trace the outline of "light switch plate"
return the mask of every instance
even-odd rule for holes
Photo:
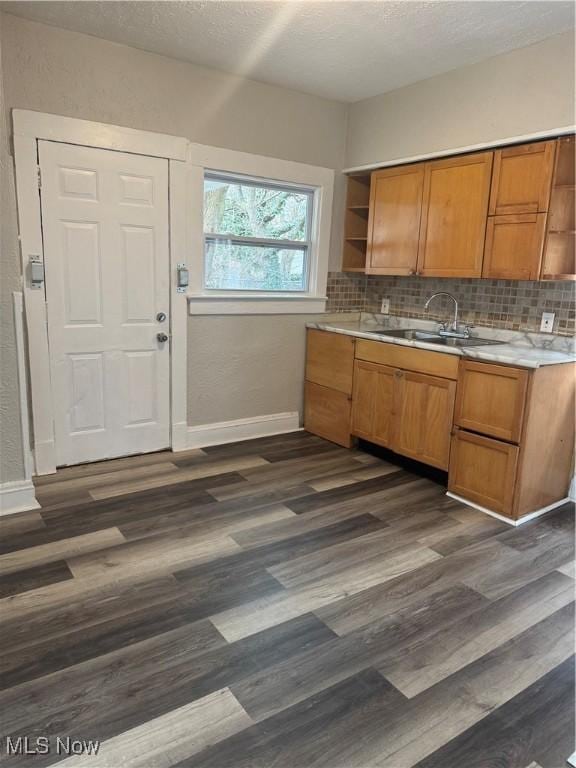
[[[389,314],[390,310],[390,299],[388,298],[383,298],[381,304],[381,314]]]
[[[543,312],[541,320],[540,331],[544,333],[552,333],[554,324],[555,317],[555,313],[551,312]]]

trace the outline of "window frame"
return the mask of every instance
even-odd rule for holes
[[[187,233],[187,247],[190,278],[187,294],[190,315],[231,314],[275,314],[320,313],[325,311],[327,278],[332,220],[332,208],[335,172],[331,169],[197,144],[190,144],[186,185],[186,198],[188,202]],[[218,289],[205,289],[204,284],[204,252],[205,238],[203,217],[204,203],[204,175],[236,178],[243,177],[251,181],[267,183],[278,187],[311,190],[313,214],[309,217],[308,280],[306,291],[278,291]],[[302,242],[298,241],[298,247],[302,248]]]
[[[306,240],[292,240],[277,238],[238,236],[228,233],[210,233],[204,232],[204,256],[203,260],[202,281],[203,289],[206,294],[218,295],[223,293],[240,297],[246,294],[253,294],[264,297],[268,295],[279,296],[286,294],[293,296],[305,296],[308,292],[311,268],[311,259],[313,248],[312,236],[313,222],[315,211],[315,188],[310,186],[304,186],[286,182],[205,169],[204,180],[223,181],[229,181],[238,185],[289,192],[305,195],[307,199],[306,230]],[[304,288],[300,290],[223,288],[219,289],[210,288],[206,286],[206,245],[210,242],[218,242],[242,245],[252,245],[279,249],[304,251]]]

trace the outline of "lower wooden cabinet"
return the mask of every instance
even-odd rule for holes
[[[355,360],[352,417],[352,431],[354,435],[391,449],[398,453],[444,470],[448,470],[450,447],[450,435],[452,423],[456,389],[454,381],[359,360]]]
[[[352,414],[352,430],[355,435],[385,447],[392,448],[393,438],[394,398],[394,381],[396,370],[392,367],[356,360],[355,363]]]
[[[448,470],[450,451],[450,439],[456,391],[456,382],[449,380],[407,371],[399,371],[395,379],[396,383],[395,435],[394,450],[399,453],[444,470]]]
[[[452,492],[495,512],[512,517],[515,484],[519,452],[518,446],[458,429],[456,429],[452,441],[448,489]]]
[[[464,360],[460,364],[457,400],[454,420],[456,425],[465,429],[512,442],[519,442],[523,426],[529,375],[528,370],[494,364]]]
[[[350,447],[352,442],[350,425],[351,405],[351,397],[346,393],[310,382],[305,383],[305,399],[304,422],[305,429],[312,433],[345,447]]]

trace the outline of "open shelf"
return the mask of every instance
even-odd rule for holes
[[[548,230],[541,272],[541,280],[576,280],[576,217],[575,140],[574,136],[558,138],[556,161],[548,214]]]
[[[368,237],[368,222],[370,195],[370,174],[355,174],[348,177],[344,232],[343,261],[342,270],[346,272],[352,272],[365,273],[367,241]]]

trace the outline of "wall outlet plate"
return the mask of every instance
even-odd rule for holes
[[[381,302],[381,314],[389,314],[390,310],[390,299],[388,298],[384,298]]]
[[[540,331],[544,333],[552,333],[554,324],[555,317],[555,313],[551,312],[543,312],[541,320]]]

